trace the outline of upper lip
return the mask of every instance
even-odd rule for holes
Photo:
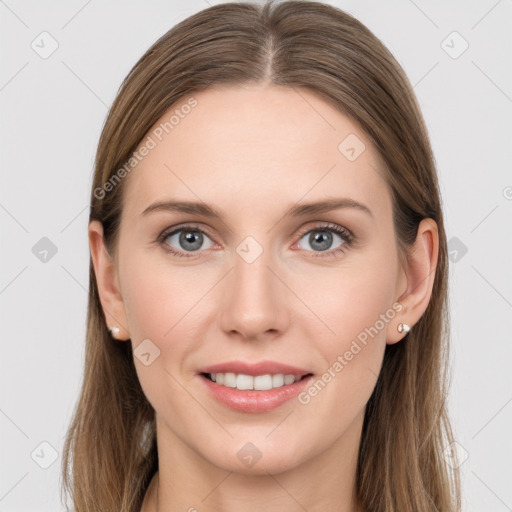
[[[313,372],[308,371],[308,370],[273,361],[263,361],[256,363],[252,363],[241,361],[230,361],[205,367],[198,370],[198,373],[228,373],[243,374],[253,376],[272,374],[281,374],[299,376],[303,376]]]

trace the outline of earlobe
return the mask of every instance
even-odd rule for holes
[[[90,251],[100,300],[105,317],[105,322],[113,337],[118,340],[126,340],[131,337],[128,330],[124,303],[120,292],[118,274],[115,262],[108,252],[104,242],[103,233],[103,227],[101,222],[95,220],[90,222],[88,232]]]
[[[422,220],[418,227],[416,240],[408,252],[405,273],[407,284],[406,290],[396,299],[402,306],[400,313],[396,316],[395,321],[387,337],[387,344],[393,344],[403,339],[423,315],[429,304],[432,292],[438,258],[439,244],[439,237],[437,225],[433,219],[428,218]]]

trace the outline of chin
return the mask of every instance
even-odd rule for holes
[[[277,446],[273,443],[261,438],[252,441],[248,440],[233,440],[228,448],[224,443],[217,452],[204,455],[211,463],[221,469],[243,475],[263,476],[269,473],[274,474],[285,472],[298,466],[302,463],[307,454],[301,454],[292,443],[284,448]]]

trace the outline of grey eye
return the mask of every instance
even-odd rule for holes
[[[168,235],[164,241],[170,245],[174,242],[178,246],[174,245],[173,246],[176,250],[180,250],[188,252],[196,251],[202,248],[206,249],[211,247],[212,242],[210,238],[200,230],[190,229],[180,229]],[[210,245],[206,247],[202,247],[205,241],[210,241]],[[166,241],[170,239],[170,243]]]
[[[344,241],[341,236],[327,229],[317,229],[310,231],[303,236],[300,240],[306,239],[308,244],[309,244],[309,248],[306,247],[307,250],[320,251],[324,251],[337,248],[337,247],[341,246]],[[335,247],[331,247],[332,244],[335,237],[339,239],[341,243]]]

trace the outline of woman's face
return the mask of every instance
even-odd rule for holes
[[[134,345],[136,370],[144,392],[156,412],[159,438],[170,447],[179,445],[197,454],[202,460],[229,471],[253,473],[275,472],[298,466],[332,447],[358,443],[366,403],[374,389],[387,341],[396,335],[400,304],[396,303],[406,287],[395,244],[391,197],[382,173],[383,165],[367,136],[350,120],[311,92],[271,86],[213,88],[193,95],[197,103],[191,108],[174,107],[151,130],[147,154],[127,177],[115,269],[121,296],[117,313]],[[272,377],[237,380],[241,387],[257,381],[260,387],[283,384],[280,375],[292,372],[278,365],[295,366],[299,375],[314,374],[304,381],[270,391],[233,389],[233,376],[222,376],[228,385],[210,382],[201,372],[211,365],[235,364],[222,373],[244,373],[243,363],[254,364],[271,361],[278,366],[255,368],[253,373]],[[346,206],[324,209],[305,205],[343,200]],[[189,210],[153,205],[170,202],[198,204]],[[219,217],[205,214],[207,209],[219,213]],[[178,113],[171,124],[168,119],[177,109]],[[291,398],[282,399],[292,389]]]

